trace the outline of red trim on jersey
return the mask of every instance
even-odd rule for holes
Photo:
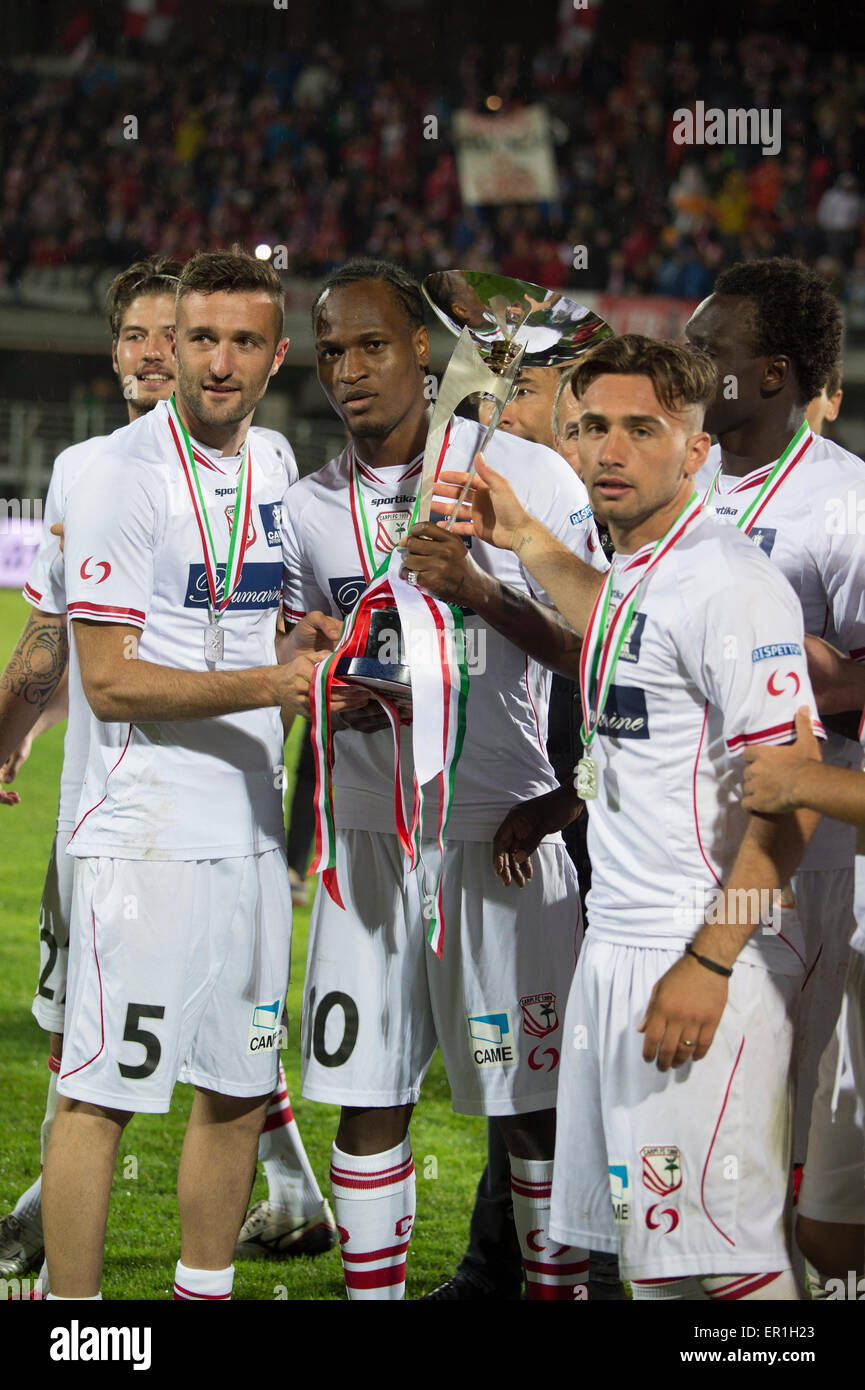
[[[68,605],[69,618],[78,617],[112,623],[123,622],[142,627],[146,624],[146,613],[139,610],[111,605],[97,604],[87,601],[75,601]]]
[[[381,1259],[390,1259],[400,1255],[404,1255],[408,1248],[409,1240],[401,1244],[368,1252],[352,1253],[342,1247],[341,1253],[343,1262],[366,1263]]]
[[[735,1243],[716,1223],[709,1212],[705,1200],[705,1188],[706,1176],[711,1155],[728,1101],[730,1092],[735,1075],[745,1044],[744,1034],[726,1087],[723,1101],[706,1157],[701,1178],[700,1196],[701,1204],[706,1216],[712,1225],[722,1238],[735,1248]]]
[[[106,776],[105,781],[106,790],[99,802],[92,806],[79,821],[69,838],[67,845],[71,843],[78,830],[90,814],[96,809],[103,804],[107,797],[107,782],[113,772],[119,765],[126,753],[131,736],[132,723],[130,723],[126,742],[119,758]]]
[[[802,986],[802,991],[803,993],[813,973],[822,954],[824,944],[822,941],[814,960],[803,981]]]
[[[225,470],[220,467],[217,463],[192,444],[192,451],[195,462],[209,469],[216,471],[225,476]]]
[[[395,479],[388,477],[382,477],[375,473],[373,469],[364,463],[354,454],[356,466],[363,477],[381,486],[390,486],[396,483],[400,483],[420,472],[422,467],[424,454],[420,454],[415,457],[404,472]]]
[[[767,742],[780,742],[783,736],[794,733],[795,727],[795,721],[791,721],[751,733],[745,733],[726,740],[727,747],[730,752],[736,752],[746,745]]]
[[[34,589],[32,587],[29,583],[25,583],[23,593],[25,598],[36,603],[41,602],[43,595]]]
[[[283,612],[285,617],[295,623],[301,621],[306,615],[306,613],[298,610],[289,609],[283,602]]]
[[[764,482],[775,465],[773,463],[758,469],[741,480],[724,495],[728,496],[737,493],[747,491],[762,484]]]
[[[91,909],[93,937],[93,950],[99,986],[99,1004],[101,1039],[99,1051],[78,1067],[60,1075],[60,1079],[64,1079],[75,1074],[88,1066],[100,1056],[104,1048],[104,1031],[103,996],[101,974],[96,947],[96,935],[95,910]]]
[[[537,711],[531,694],[529,680],[529,656],[526,657],[524,676],[526,688],[527,696],[534,716],[539,747],[544,752],[544,747],[541,736]]]
[[[694,763],[692,781],[692,805],[695,829],[699,851],[703,860],[719,888],[723,887],[721,880],[709,861],[704,850],[700,831],[697,804],[697,774],[708,717],[709,703],[708,698],[704,704],[704,714],[699,743]]]

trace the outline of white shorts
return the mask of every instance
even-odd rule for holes
[[[680,958],[682,952],[617,945],[588,932],[566,1010],[560,1083],[550,1231],[554,1239],[579,1247],[618,1252],[623,1278],[632,1279],[776,1271],[791,1267],[784,1234],[784,1213],[789,1183],[789,1071],[793,1018],[800,978],[775,975],[758,966],[738,964],[730,980],[728,1002],[707,1057],[665,1074],[642,1059],[643,1036],[636,1032],[658,979]]]
[[[57,832],[53,843],[42,894],[39,919],[40,969],[37,989],[31,1011],[41,1027],[50,1032],[63,1033],[68,961],[69,927],[72,901],[75,860],[64,852],[72,830],[65,829]]]
[[[843,996],[850,940],[855,928],[854,905],[854,871],[852,867],[799,872],[791,881],[806,942],[806,968],[796,1028],[793,1071],[795,1091],[793,1154],[794,1162],[803,1162],[807,1148],[812,1105],[816,1089],[820,1060],[833,1035]]]
[[[72,915],[66,1030],[58,1090],[61,1095],[122,1111],[167,1112],[176,1079],[231,1097],[267,1096],[276,1083],[282,1011],[289,970],[291,923],[290,888],[283,851],[275,850],[258,855],[209,861],[146,861],[103,857],[78,860]]]
[[[845,992],[835,1033],[821,1060],[818,1086],[813,1105],[809,1142],[797,1209],[800,1216],[827,1223],[865,1224],[865,956],[851,949]]]
[[[443,879],[445,934],[441,961],[427,943],[419,869],[404,882],[403,857],[396,836],[348,829],[337,833],[337,871],[345,911],[319,886],[311,921],[303,1013],[303,1094],[311,1099],[350,1106],[388,1107],[417,1102],[423,1077],[438,1043],[442,1052],[456,1112],[505,1116],[554,1107],[563,1009],[582,932],[577,875],[562,844],[543,844],[534,856],[534,877],[524,889],[504,886],[493,870],[490,843],[454,841],[446,845]]]

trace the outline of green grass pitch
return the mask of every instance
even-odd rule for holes
[[[2,1061],[0,1092],[0,1214],[8,1211],[39,1171],[39,1136],[47,1083],[47,1039],[29,1012],[38,972],[37,910],[54,828],[64,726],[57,726],[39,739],[16,784],[23,800],[18,807],[0,807],[0,1042]],[[135,1116],[123,1136],[113,1189],[102,1288],[106,1299],[169,1299],[180,1246],[175,1191],[176,1168],[192,1090],[178,1085],[170,1114]],[[417,1298],[452,1273],[464,1249],[475,1186],[485,1159],[485,1121],[454,1116],[440,1056],[435,1055],[411,1129],[417,1179],[417,1220],[408,1260],[407,1297]],[[301,1099],[299,1028],[301,993],[309,913],[302,910],[295,915],[292,983],[288,993],[289,1042],[283,1058],[292,1103],[312,1165],[326,1194],[330,1147],[336,1128],[337,1110]],[[325,1300],[345,1298],[338,1251],[312,1259],[238,1262],[234,1298],[254,1300],[289,1299]],[[0,669],[4,665],[27,616],[28,607],[16,592],[0,589]],[[251,1200],[267,1195],[260,1168]],[[290,769],[296,758],[297,740],[291,737],[286,757]]]

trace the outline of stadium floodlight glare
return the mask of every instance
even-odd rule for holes
[[[270,260],[272,253],[272,247],[265,243],[261,243],[255,247],[255,255],[257,259],[264,260]]]

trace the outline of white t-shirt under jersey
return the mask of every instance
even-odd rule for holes
[[[465,741],[457,772],[448,838],[468,840],[488,840],[510,806],[557,786],[545,749],[550,674],[473,613],[465,612],[466,649],[470,674]],[[302,479],[290,492],[285,509],[286,619],[296,621],[315,607],[342,617],[353,605],[366,585],[351,512],[351,446],[319,471]],[[606,568],[583,484],[556,453],[498,430],[485,451],[490,466],[509,478],[526,509],[545,523],[577,556],[600,569]],[[394,834],[392,735],[387,730],[370,735],[345,730],[334,735],[334,805],[336,826]],[[407,530],[419,485],[422,460],[414,460],[403,469],[389,468],[380,474],[361,466],[361,487],[378,564]],[[513,554],[474,540],[470,553],[480,568],[521,592],[546,601]],[[483,427],[455,416],[443,469],[468,469],[483,437]],[[436,790],[433,784],[425,792],[427,825],[435,825]],[[408,796],[411,738],[403,738],[403,778]]]
[[[801,603],[806,633],[822,637],[855,659],[865,660],[865,518],[858,527],[857,520],[865,517],[865,463],[830,440],[807,431],[804,454],[761,511],[748,535],[787,577]],[[799,867],[803,870],[849,867],[853,860],[855,836],[853,828],[823,817]],[[733,523],[752,502],[773,466],[773,462],[741,478],[721,473],[707,502],[723,520]],[[859,750],[853,742],[830,732],[823,751],[825,761],[840,766],[859,766]],[[720,446],[714,445],[694,484],[699,496],[704,498],[721,461]]]
[[[283,843],[281,796],[282,729],[278,708],[268,708],[202,720],[117,723],[90,719],[89,757],[70,854],[159,859],[203,859],[260,853]],[[69,617],[141,628],[139,659],[184,670],[205,671],[204,634],[208,621],[208,597],[201,541],[187,485],[169,428],[167,405],[162,401],[153,411],[109,438],[67,498],[65,564]],[[251,436],[252,497],[248,545],[239,586],[221,621],[226,643],[222,671],[273,664],[275,624],[282,586],[280,512],[290,482],[286,458],[266,438]],[[200,479],[220,567],[227,555],[240,460],[196,445]]]
[[[680,540],[649,575],[641,591],[591,751],[601,771],[599,797],[589,802],[588,848],[593,878],[586,905],[592,934],[625,944],[665,947],[690,941],[713,901],[712,896],[728,878],[750,817],[740,807],[745,746],[791,741],[797,708],[813,702],[804,653],[802,617],[796,597],[786,580],[746,538],[701,509]],[[743,951],[742,960],[759,959],[786,973],[799,970],[804,946],[799,936],[788,944],[759,929]],[[611,613],[633,585],[654,549],[650,544],[631,556],[615,556]]]
[[[99,436],[75,444],[62,451],[55,460],[43,511],[43,527],[39,545],[22,596],[39,611],[59,614],[67,612],[66,575],[59,537],[51,533],[51,525],[63,522],[70,493],[81,473],[114,436]],[[77,822],[78,806],[87,763],[90,729],[90,710],[83,692],[74,641],[69,642],[68,710],[57,817],[57,831],[71,832]],[[261,435],[284,461],[289,484],[297,480],[298,473],[293,451],[284,436],[272,430],[252,426],[252,436]],[[202,446],[195,444],[196,459],[204,463],[207,456]],[[215,451],[208,451],[215,460],[220,456]]]

